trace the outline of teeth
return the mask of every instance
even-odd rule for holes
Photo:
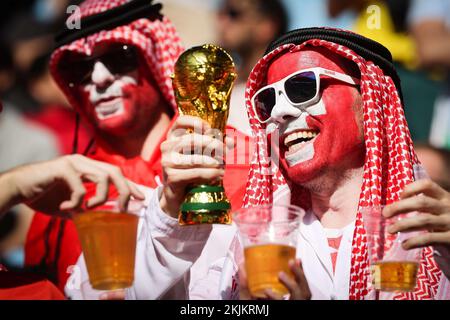
[[[118,107],[114,105],[108,106],[110,105],[104,105],[96,107],[96,110],[103,113],[107,113],[112,112],[118,109]]]
[[[285,138],[284,143],[286,145],[291,142],[301,138],[306,139],[311,139],[317,136],[318,134],[318,132],[306,131],[298,131],[291,134],[290,134]],[[300,142],[300,144],[304,143],[306,142]]]
[[[302,143],[298,143],[293,145],[289,147],[288,152],[290,153],[294,152],[299,149],[303,147],[304,144],[306,144],[306,142],[300,142]]]

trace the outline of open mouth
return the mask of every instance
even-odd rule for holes
[[[102,98],[96,104],[95,110],[98,118],[100,119],[104,119],[121,114],[123,111],[123,105],[120,100],[123,97],[117,96],[114,97]]]
[[[295,152],[303,148],[306,144],[310,143],[318,136],[319,132],[320,131],[313,130],[307,129],[309,130],[302,130],[296,131],[292,133],[287,134],[284,139],[284,144],[287,150],[287,154],[290,154]]]

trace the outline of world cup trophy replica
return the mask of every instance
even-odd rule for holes
[[[213,129],[223,138],[229,111],[229,106],[231,91],[237,75],[232,57],[223,49],[214,45],[207,44],[194,47],[184,52],[177,60],[173,77],[173,86],[179,111],[181,115],[197,116],[208,122]],[[230,203],[225,194],[222,180],[218,183],[213,185],[198,185],[189,187],[184,201],[180,207],[179,220],[180,225],[207,224],[231,224]]]

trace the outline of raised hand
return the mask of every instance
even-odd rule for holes
[[[161,147],[162,155],[162,162],[164,177],[164,185],[160,203],[162,210],[173,217],[177,217],[180,206],[184,199],[186,187],[191,184],[210,184],[223,178],[224,172],[224,160],[225,146],[222,140],[209,135],[211,128],[207,122],[197,117],[189,116],[180,116],[176,121],[170,131],[166,141],[162,143]]]
[[[428,232],[410,238],[403,243],[404,249],[409,249],[434,245],[441,245],[450,246],[450,193],[431,180],[418,180],[405,187],[400,200],[385,207],[382,214],[386,217],[393,217],[400,214],[415,211],[419,212],[417,216],[403,218],[391,225],[388,229],[389,233],[405,232],[417,230],[424,230]]]
[[[119,168],[106,163],[90,159],[80,155],[71,155],[44,162],[22,166],[3,173],[0,177],[0,181],[5,184],[8,195],[3,194],[0,204],[0,212],[6,210],[8,206],[24,202],[32,208],[50,214],[60,214],[65,211],[73,210],[81,207],[86,192],[83,182],[89,181],[96,184],[96,195],[86,202],[86,207],[93,207],[106,201],[108,196],[109,184],[113,183],[119,193],[119,202],[121,209],[125,209],[130,196],[143,200],[144,196],[133,183],[124,178]]]

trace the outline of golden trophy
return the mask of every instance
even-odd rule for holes
[[[231,91],[236,77],[234,62],[229,54],[221,48],[210,44],[194,47],[184,52],[178,59],[175,65],[175,71],[172,79],[175,96],[180,114],[200,117],[209,123],[212,128],[219,132],[222,139],[228,116]],[[180,225],[206,224],[231,224],[231,218],[230,212],[231,206],[225,194],[222,181],[215,185],[205,185],[191,186],[187,191],[185,199],[180,208],[179,219]]]

